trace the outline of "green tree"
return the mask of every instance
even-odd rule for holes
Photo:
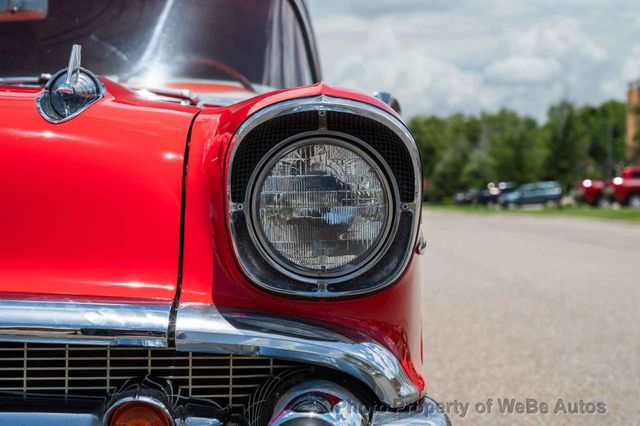
[[[612,166],[624,160],[625,104],[617,101],[609,101],[597,106],[584,106],[577,109],[570,101],[562,100],[549,108],[546,124],[541,126],[534,119],[506,109],[493,113],[482,113],[479,117],[454,114],[447,117],[430,116],[413,118],[409,124],[421,151],[424,176],[429,183],[427,195],[432,198],[446,196],[473,188],[484,188],[488,182],[510,181],[522,183],[546,179],[558,180],[567,188],[583,177],[602,177],[608,175]]]
[[[597,106],[584,106],[578,109],[578,121],[583,145],[587,151],[583,153],[584,160],[579,164],[580,170],[584,176],[599,178],[612,176],[618,163],[625,160],[625,121],[626,105],[622,102],[611,100]]]
[[[541,133],[536,121],[532,118],[519,116],[516,112],[504,109],[494,114],[483,114],[483,119],[489,131],[491,141],[489,155],[491,163],[491,172],[490,181],[510,181],[521,183],[539,180],[541,176],[541,170],[545,155],[545,150],[542,142]]]
[[[579,177],[578,168],[578,161],[582,158],[581,138],[578,120],[578,115],[573,104],[565,99],[549,108],[547,122],[544,127],[543,137],[547,152],[544,168],[544,178],[558,180],[566,189],[573,185]]]

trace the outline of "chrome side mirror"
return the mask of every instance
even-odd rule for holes
[[[395,111],[399,114],[401,114],[401,108],[398,100],[391,94],[387,92],[376,92],[372,95],[377,98],[383,102],[388,105]]]
[[[0,0],[0,22],[30,21],[41,20],[46,18],[48,11],[48,0]]]

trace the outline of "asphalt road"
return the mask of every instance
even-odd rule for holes
[[[449,405],[453,425],[569,424],[574,425],[640,425],[640,225],[596,220],[495,214],[481,215],[426,209],[423,226],[429,244],[423,260],[425,357],[429,392],[441,402],[470,403],[465,416],[463,405]],[[524,402],[528,398],[549,404],[549,414],[501,414],[496,399],[511,398]],[[584,411],[594,409],[587,402],[606,404],[606,415],[564,414],[562,407],[568,412],[582,399]],[[487,408],[487,399],[494,399],[491,414],[478,414]]]

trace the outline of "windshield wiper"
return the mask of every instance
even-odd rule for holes
[[[0,85],[43,85],[47,83],[51,77],[52,74],[44,73],[39,76],[20,76],[16,77],[12,76],[8,77],[0,77]]]

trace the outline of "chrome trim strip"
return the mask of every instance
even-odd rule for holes
[[[102,424],[97,414],[85,413],[44,412],[8,412],[6,413],[0,412],[0,424],[4,426],[22,426],[29,425],[52,426],[101,426]],[[34,404],[34,408],[38,407]]]
[[[170,423],[170,426],[175,426],[176,424],[174,416],[164,404],[155,398],[144,395],[135,395],[119,399],[108,408],[103,416],[102,425],[110,425],[110,419],[113,414],[120,406],[133,402],[140,402],[156,408],[164,415],[166,420]]]
[[[306,47],[309,58],[313,80],[315,82],[320,82],[323,78],[318,49],[315,35],[309,12],[305,0],[290,0],[291,5],[298,16]]]
[[[95,398],[91,399],[71,396],[42,396],[25,393],[4,394],[0,393],[0,426],[22,426],[26,425],[49,426],[98,426],[107,425],[109,416],[117,406],[113,405],[109,407],[105,404],[104,398]],[[177,414],[172,416],[169,409],[161,402],[151,397],[140,396],[118,401],[118,405],[131,401],[143,401],[159,408],[167,417],[171,425],[180,426],[223,426],[224,418],[218,418],[198,404],[199,400],[183,399],[171,407]]]
[[[420,157],[417,145],[405,124],[395,116],[371,104],[354,100],[329,96],[323,94],[315,97],[301,98],[280,102],[261,109],[246,119],[234,134],[235,141],[228,158],[227,187],[228,212],[227,221],[228,230],[237,262],[244,273],[250,280],[259,286],[278,293],[317,298],[335,298],[365,294],[380,290],[396,281],[405,271],[414,252],[416,245],[420,220],[422,193],[422,180]],[[261,282],[238,254],[237,236],[234,231],[231,219],[233,213],[239,210],[238,204],[234,203],[231,197],[231,181],[234,158],[238,148],[246,136],[256,127],[276,117],[304,111],[330,111],[357,114],[376,121],[386,126],[396,134],[404,144],[407,149],[412,160],[412,166],[414,170],[414,181],[415,189],[413,202],[402,203],[402,210],[409,211],[413,214],[412,232],[412,240],[408,242],[406,252],[402,264],[397,273],[378,286],[357,291],[349,292],[332,292],[326,291],[308,292],[288,291],[273,287]],[[244,200],[243,207],[251,200]],[[249,216],[248,221],[253,220]]]
[[[277,401],[269,426],[284,426],[294,424],[319,424],[337,426],[357,426],[368,425],[368,419],[365,419],[366,412],[364,404],[350,392],[334,383],[323,380],[314,380],[301,383],[286,391]],[[309,405],[315,405],[314,410],[298,410],[296,406],[304,400]],[[330,399],[325,395],[331,395],[335,400]],[[314,399],[318,404],[313,404]]]
[[[437,402],[426,395],[418,404],[399,411],[375,411],[370,426],[452,426],[448,417],[442,410]]]
[[[321,327],[277,317],[244,312],[222,313],[213,305],[190,303],[180,304],[177,311],[175,344],[178,351],[219,353],[271,357],[323,366],[346,373],[358,379],[370,388],[383,403],[394,408],[403,407],[416,401],[419,397],[419,392],[402,367],[399,360],[387,348],[376,342],[370,341],[355,341],[337,332]]]
[[[68,344],[77,343],[91,345],[128,345],[148,347],[166,347],[171,305],[148,305],[93,303],[61,302],[21,300],[0,300],[0,341],[11,342],[56,343]]]

